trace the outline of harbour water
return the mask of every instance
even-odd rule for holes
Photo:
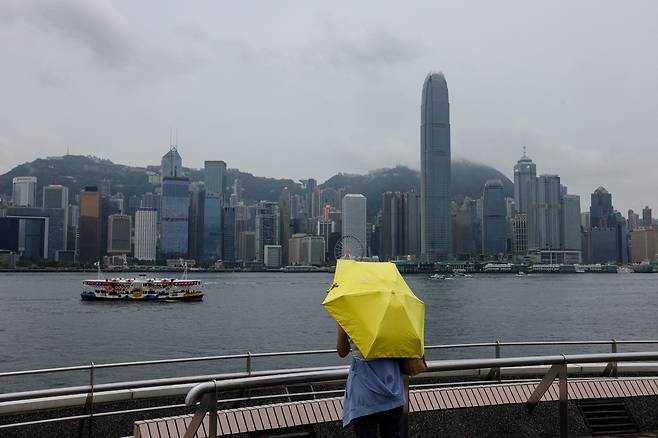
[[[335,344],[335,324],[320,304],[332,279],[331,274],[225,273],[207,273],[190,275],[204,281],[205,298],[203,302],[183,303],[128,303],[84,302],[80,301],[81,281],[91,275],[74,273],[0,273],[0,371],[100,363],[239,353],[333,348]],[[526,277],[516,277],[512,274],[476,274],[471,278],[458,278],[450,280],[431,280],[422,275],[406,276],[408,284],[426,304],[426,345],[436,344],[528,340],[558,340],[653,339],[658,338],[658,276],[637,274],[536,274]],[[180,364],[175,366],[152,366],[99,372],[99,382],[244,370],[244,359],[219,363]],[[38,387],[86,383],[84,372],[36,378],[0,378],[0,392]],[[254,369],[345,363],[333,356],[254,360]],[[493,350],[470,349],[427,353],[429,359],[492,356]],[[504,355],[551,353],[574,351],[563,347],[545,348],[509,348],[503,350]],[[583,352],[608,351],[606,347],[578,349]]]

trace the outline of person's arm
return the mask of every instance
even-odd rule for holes
[[[350,351],[350,346],[348,336],[339,324],[338,326],[337,345],[336,347],[338,355],[342,358],[348,355]]]

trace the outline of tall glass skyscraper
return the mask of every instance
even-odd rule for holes
[[[222,234],[223,230],[222,221],[222,216],[224,185],[226,177],[226,163],[223,161],[205,161],[204,170],[205,194],[203,225],[203,260],[215,261],[222,258]]]
[[[422,90],[421,117],[421,250],[423,257],[431,261],[451,258],[452,243],[451,194],[450,186],[451,170],[450,132],[448,88],[443,73],[430,73],[425,79]]]
[[[161,214],[162,218],[161,227],[161,245],[160,249],[164,258],[172,258],[187,257],[188,251],[188,229],[190,196],[189,191],[189,182],[188,178],[178,177],[164,177],[162,183],[162,203]]]
[[[537,234],[536,200],[537,192],[537,187],[536,166],[526,154],[524,146],[524,151],[523,155],[518,161],[514,167],[514,199],[515,213],[526,215],[527,243],[527,248],[536,248],[538,239]]]
[[[483,253],[488,256],[492,256],[507,253],[506,227],[507,225],[506,216],[506,207],[503,186],[501,180],[490,180],[486,182],[483,193],[482,243]]]

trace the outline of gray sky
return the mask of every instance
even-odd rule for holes
[[[201,167],[204,159],[224,159],[229,166],[264,176],[301,178],[311,176],[322,180],[339,171],[358,172],[401,164],[419,168],[419,134],[420,88],[429,70],[444,71],[450,92],[453,158],[467,158],[494,166],[509,176],[524,144],[541,173],[558,173],[571,193],[580,194],[583,208],[589,205],[589,194],[600,184],[612,192],[614,205],[622,210],[650,205],[658,210],[656,186],[658,103],[658,1],[545,1],[415,2],[205,1],[3,0],[0,4],[0,173],[38,157],[70,153],[98,155],[123,164],[155,164],[168,147],[170,128],[178,128],[184,166]]]

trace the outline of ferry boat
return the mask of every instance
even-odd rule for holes
[[[84,280],[81,295],[81,300],[106,301],[198,301],[203,299],[204,293],[199,288],[201,281],[197,280],[166,278],[143,278],[116,278],[106,279]]]

